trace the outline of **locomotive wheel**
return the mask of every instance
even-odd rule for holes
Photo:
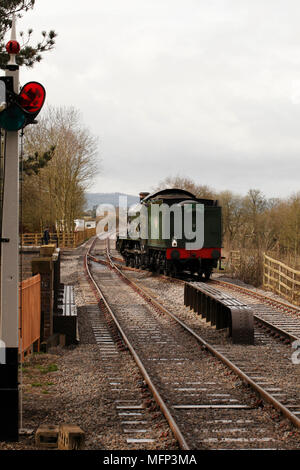
[[[134,264],[134,259],[132,256],[130,259],[130,267],[132,267],[133,269],[135,262]]]

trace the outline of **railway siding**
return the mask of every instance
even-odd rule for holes
[[[284,362],[281,366],[286,372],[291,374],[290,379],[294,376],[294,380],[289,381],[293,384],[299,377],[299,371],[292,363],[291,359],[292,349],[290,345],[271,336],[266,332],[256,326],[255,333],[255,345],[244,347],[236,345],[232,345],[232,341],[228,336],[226,331],[218,331],[207,323],[205,317],[204,320],[188,308],[182,306],[184,293],[182,284],[175,281],[163,279],[163,281],[151,276],[135,275],[133,273],[129,275],[132,277],[144,287],[148,288],[155,297],[160,299],[163,304],[174,312],[193,329],[205,338],[213,345],[221,350],[222,347],[227,348],[232,351],[241,351],[241,353],[247,351],[247,355],[245,362],[248,360],[248,354],[253,351],[260,354],[264,349],[266,357],[262,358],[266,365],[271,362],[271,368],[274,368],[270,358],[274,360],[274,364],[275,370],[278,360],[278,356],[282,355],[282,361]],[[257,305],[249,303],[251,307]],[[295,319],[298,326],[299,320]],[[231,295],[233,290],[230,290]]]
[[[167,320],[155,311],[149,316],[149,310],[138,297],[134,297],[132,291],[124,282],[121,288],[118,277],[111,270],[112,282],[103,282],[97,277],[105,296],[112,299],[114,310],[118,312],[118,319],[123,325],[147,365],[153,379],[185,432],[191,448],[292,448],[300,443],[297,439],[286,441],[274,424],[270,415],[274,414],[274,409],[263,403],[252,392],[252,399],[247,395],[242,381],[234,377],[235,386],[226,388],[223,377],[233,379],[226,367],[222,365],[196,343],[194,338],[188,337],[173,320],[168,320],[169,325],[163,325]],[[151,284],[151,291],[161,303],[164,297],[166,307],[176,312],[185,310],[184,319],[195,319],[195,315],[183,307],[183,302],[178,302],[178,290],[174,295],[174,289],[181,289],[181,301],[183,294],[183,285],[170,280],[154,279],[144,272],[131,272],[130,277],[144,285],[156,282],[156,289]],[[202,321],[202,328],[210,337],[210,341],[214,337],[219,347],[232,346],[224,331],[216,332]],[[270,348],[270,341],[273,345],[278,343],[266,335],[268,345],[263,347]],[[247,357],[255,350],[255,346],[247,346]],[[223,381],[217,374],[218,367],[222,367]],[[203,378],[203,363],[205,371],[210,377]],[[203,427],[210,413],[209,426]],[[118,293],[118,303],[115,302],[116,288]],[[266,428],[260,426],[263,418]],[[159,325],[154,327],[153,317]],[[125,302],[125,290],[129,296]],[[245,355],[245,347],[240,346],[241,349]],[[97,269],[95,261],[90,263]],[[192,363],[196,368],[191,371]],[[254,359],[254,368],[258,365]],[[263,437],[258,429],[262,429]],[[151,344],[146,343],[150,338]]]

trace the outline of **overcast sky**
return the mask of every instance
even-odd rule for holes
[[[167,176],[183,175],[200,184],[207,184],[218,191],[228,189],[244,195],[251,188],[261,189],[268,197],[285,197],[300,190],[300,0],[121,0],[100,1],[57,0],[37,0],[34,10],[26,14],[17,26],[19,31],[31,27],[37,32],[54,29],[58,34],[55,50],[44,55],[43,61],[32,69],[21,68],[21,82],[36,80],[44,84],[47,92],[47,104],[74,106],[82,113],[83,124],[99,137],[99,153],[102,159],[102,172],[91,188],[92,192],[126,192],[132,194],[151,189]]]

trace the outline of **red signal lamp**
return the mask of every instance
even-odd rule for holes
[[[29,82],[23,86],[19,95],[18,102],[19,106],[30,115],[34,115],[34,117],[39,113],[44,103],[45,99],[45,88],[40,83],[36,82]]]
[[[26,126],[35,122],[35,118],[41,110],[44,103],[46,94],[45,89],[39,82],[29,82],[23,86],[19,95],[13,92],[13,82],[7,81],[7,77],[0,77],[0,79],[6,83],[6,106],[2,112],[0,112],[0,127],[8,131],[18,131]]]

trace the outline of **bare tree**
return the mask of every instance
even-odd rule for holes
[[[98,154],[98,140],[82,125],[79,112],[75,108],[58,107],[48,107],[40,119],[37,126],[26,129],[25,151],[31,154],[36,151],[43,152],[50,148],[54,148],[53,156],[46,166],[40,170],[39,174],[32,177],[32,182],[39,192],[40,206],[44,208],[40,218],[40,225],[55,225],[59,230],[68,231],[74,231],[74,219],[81,215],[85,201],[84,193],[88,188],[100,168]]]
[[[222,216],[223,236],[224,244],[229,252],[236,243],[240,241],[241,232],[242,232],[245,221],[243,198],[242,196],[233,194],[231,191],[222,191],[218,196],[219,202],[222,208]]]
[[[187,177],[177,176],[173,177],[169,176],[159,183],[155,190],[158,190],[168,188],[176,188],[183,189],[192,193],[198,198],[202,198],[215,199],[216,195],[215,191],[206,185],[201,185],[196,183],[191,179]]]

